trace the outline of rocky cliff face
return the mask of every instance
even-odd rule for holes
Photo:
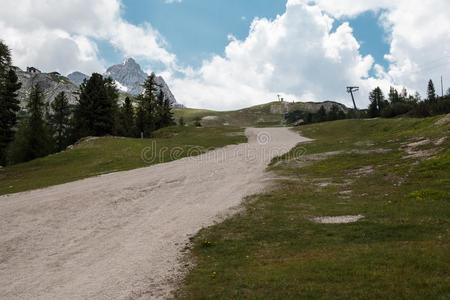
[[[76,85],[78,86],[82,84],[84,82],[85,78],[86,80],[89,79],[90,76],[87,75],[83,73],[77,71],[68,75],[67,78],[71,81]]]
[[[121,64],[114,65],[108,68],[104,75],[113,79],[117,82],[122,86],[122,91],[127,92],[134,95],[139,95],[142,91],[142,86],[141,86],[146,79],[148,75],[141,69],[140,65],[136,63],[134,59],[128,58]]]
[[[148,76],[142,69],[140,65],[132,58],[128,58],[121,64],[119,64],[109,67],[104,75],[106,77],[111,77],[116,83],[119,90],[124,93],[134,95],[140,95],[143,91],[142,86]],[[175,98],[167,84],[161,76],[156,76],[156,83],[173,105],[179,106]],[[88,76],[80,72],[75,72],[68,75],[68,78],[77,85],[81,84],[85,78],[88,79]]]
[[[70,104],[75,104],[79,93],[79,87],[68,79],[67,77],[61,76],[58,72],[48,73],[42,73],[36,70],[31,71],[24,71],[17,67],[15,67],[15,71],[22,85],[21,89],[19,91],[19,98],[21,102],[21,106],[25,107],[28,98],[31,90],[34,85],[38,85],[43,91],[45,102],[51,103],[60,92],[65,92],[68,98]]]

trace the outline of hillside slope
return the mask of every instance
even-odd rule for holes
[[[322,105],[328,112],[333,105],[338,105],[342,111],[347,112],[349,109],[342,104],[330,101],[326,101],[324,102],[272,102],[234,111],[218,111],[187,108],[175,109],[175,116],[178,120],[182,116],[186,122],[192,122],[194,119],[199,118],[203,126],[239,126],[244,127],[253,126],[257,127],[276,126],[284,125],[284,113],[291,112],[297,110],[314,113],[318,111]]]
[[[309,125],[297,129],[305,136],[315,140],[311,143],[300,145],[287,154],[273,161],[271,169],[279,179],[273,190],[250,198],[239,214],[221,223],[203,230],[192,240],[195,265],[178,294],[180,299],[448,299],[450,288],[450,189],[450,116],[423,119],[391,119],[347,120]]]
[[[87,138],[72,149],[34,160],[29,162],[0,169],[0,195],[40,188],[113,172],[128,170],[148,166],[152,164],[165,162],[206,151],[212,148],[222,147],[226,145],[240,143],[246,140],[241,129],[231,127],[225,128],[212,128],[173,127],[163,129],[156,133],[156,139],[141,139],[106,137],[100,138]],[[143,159],[142,155],[146,149],[150,149],[155,156],[153,160]],[[173,148],[177,155],[169,155]],[[194,147],[197,151],[193,153],[188,151]]]

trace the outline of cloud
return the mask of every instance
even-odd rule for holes
[[[164,0],[164,3],[169,4],[177,3],[181,3],[183,1],[181,0]]]
[[[231,37],[224,56],[215,56],[211,59],[203,62],[202,66],[184,78],[171,80],[174,92],[182,102],[189,106],[222,109],[231,109],[275,100],[277,94],[283,94],[287,100],[323,100],[327,99],[338,100],[350,105],[351,101],[346,93],[346,85],[359,85],[364,95],[376,84],[387,85],[380,79],[368,78],[369,71],[374,67],[374,60],[370,55],[362,56],[359,52],[360,45],[353,35],[352,29],[348,23],[344,23],[336,29],[332,30],[334,21],[317,6],[309,5],[303,1],[288,1],[285,13],[273,20],[264,19],[255,19],[252,23],[248,37],[242,41]]]
[[[450,83],[450,20],[447,15],[450,10],[450,2],[445,0],[430,0],[425,2],[417,0],[401,0],[393,1],[379,0],[375,1],[369,0],[356,1],[346,0],[319,0],[315,3],[329,14],[337,18],[346,17],[352,17],[369,10],[381,12],[380,20],[386,31],[390,44],[390,50],[386,57],[390,64],[387,70],[379,69],[379,73],[392,84],[403,85],[411,89],[424,93],[428,79],[433,78],[435,82],[439,80],[440,75],[444,75],[445,82]]]
[[[106,65],[97,46],[97,42],[104,41],[111,44],[125,56],[133,56],[141,59],[161,63],[167,66],[175,64],[175,55],[166,50],[166,45],[164,40],[158,32],[150,24],[134,25],[124,20],[121,16],[121,0],[99,0],[95,1],[83,0],[67,0],[63,1],[55,0],[39,1],[19,0],[17,1],[4,1],[0,15],[0,37],[11,47],[15,64],[23,67],[32,65],[47,71],[57,70],[63,73],[79,70],[88,73],[96,71],[100,72],[104,70]]]
[[[274,20],[260,19],[253,20],[248,37],[242,41],[232,38],[225,50],[225,55],[206,60],[199,69],[193,70],[183,79],[173,79],[172,83],[176,95],[189,106],[205,107],[227,109],[246,106],[276,99],[276,94],[284,94],[288,100],[336,100],[351,106],[351,101],[345,90],[346,85],[358,85],[361,89],[357,97],[359,106],[365,107],[368,103],[368,92],[379,85],[386,93],[391,85],[400,89],[405,85],[411,92],[417,91],[424,93],[428,79],[432,78],[437,83],[441,74],[450,82],[450,20],[447,15],[450,10],[450,2],[445,0],[430,0],[426,4],[418,0],[400,0],[396,1],[378,0],[319,0],[315,1],[299,0],[288,0],[285,13]],[[386,69],[374,62],[372,55],[361,56],[359,43],[354,37],[352,28],[345,22],[333,31],[333,20],[353,18],[366,11],[379,11],[380,22],[384,28],[390,45],[390,50],[386,57],[390,66]]]
[[[46,71],[54,70],[64,73],[79,70],[88,73],[95,71],[102,72],[106,64],[97,45],[104,42],[109,43],[125,56],[132,56],[142,61],[163,65],[163,73],[178,100],[189,106],[222,109],[233,109],[274,100],[279,93],[289,100],[337,100],[351,106],[351,101],[345,90],[346,85],[358,85],[362,89],[357,97],[360,108],[368,104],[367,93],[377,85],[387,91],[390,85],[404,86],[423,93],[429,78],[438,81],[441,74],[450,82],[450,20],[447,15],[450,10],[450,2],[445,0],[429,0],[426,4],[418,0],[399,0],[395,1],[379,0],[288,0],[285,12],[274,19],[258,18],[253,20],[246,38],[240,41],[231,35],[223,54],[205,60],[199,68],[186,67],[180,68],[175,54],[169,51],[164,37],[149,23],[134,25],[121,17],[122,5],[121,0],[50,0],[42,1],[18,0],[4,2],[0,11],[0,37],[12,48],[14,63],[22,67],[33,65]],[[355,17],[366,11],[377,11],[391,47],[386,57],[390,65],[386,69],[375,63],[372,56],[361,54],[359,44],[347,19]],[[332,26],[337,19],[341,19],[341,26]]]

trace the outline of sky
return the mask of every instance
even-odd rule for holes
[[[428,79],[433,79],[439,91],[441,74],[446,88],[450,85],[450,1],[444,0],[403,0],[390,1],[384,0],[254,0],[45,0],[0,0],[0,38],[10,46],[15,64],[22,68],[33,65],[44,71],[59,71],[64,75],[77,70],[85,73],[104,72],[108,66],[121,62],[127,57],[134,57],[147,72],[154,71],[165,78],[178,101],[190,107],[230,110],[272,101],[280,94],[288,101],[313,101],[334,100],[350,106],[351,100],[345,89],[347,85],[360,86],[360,92],[356,95],[358,107],[367,107],[369,91],[379,85],[386,93],[390,86],[424,94]]]

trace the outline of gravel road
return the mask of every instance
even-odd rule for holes
[[[287,151],[305,139],[287,128],[246,129],[249,143],[229,146],[202,155],[135,170],[110,174],[34,191],[0,197],[0,299],[156,299],[169,297],[177,281],[183,273],[182,251],[191,236],[204,226],[210,225],[237,207],[244,197],[261,191],[269,183],[265,169],[271,158]]]

